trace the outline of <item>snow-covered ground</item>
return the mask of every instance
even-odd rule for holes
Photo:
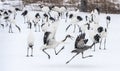
[[[65,48],[60,54],[56,56],[53,49],[48,49],[47,52],[51,55],[51,59],[48,59],[47,55],[43,53],[40,49],[43,43],[43,33],[39,32],[34,32],[35,38],[34,55],[34,57],[26,57],[27,47],[27,38],[29,31],[27,28],[26,24],[23,24],[23,19],[20,15],[20,13],[18,13],[16,20],[17,24],[22,28],[22,30],[20,34],[18,31],[19,30],[13,29],[14,34],[8,33],[8,28],[2,29],[0,26],[0,71],[68,71],[108,71],[120,71],[120,50],[119,43],[120,45],[119,39],[120,41],[120,32],[119,34],[120,27],[119,29],[120,23],[120,15],[118,14],[110,14],[111,18],[112,18],[111,23],[109,26],[107,40],[107,44],[106,46],[107,50],[99,50],[97,47],[95,52],[91,49],[85,52],[85,55],[93,54],[93,57],[84,59],[81,58],[81,53],[68,64],[65,64],[67,60],[69,60],[74,54],[71,53],[71,52],[74,48],[74,41],[68,39],[67,41],[70,43],[65,44]],[[60,22],[57,33],[56,38],[59,41],[63,39],[64,38],[65,26],[64,20],[63,18]],[[101,14],[100,17],[101,20],[99,21],[103,24],[105,24],[105,20],[106,14]],[[85,13],[80,13],[82,14],[80,15],[84,17],[87,14]],[[57,47],[57,50],[61,48],[64,45],[61,45]],[[71,29],[67,31],[69,32],[73,29],[71,27]]]

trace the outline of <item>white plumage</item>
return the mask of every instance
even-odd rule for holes
[[[30,30],[30,31],[27,38],[27,43],[29,44],[33,44],[34,46],[34,43],[35,39],[34,34],[32,30]]]
[[[57,11],[51,11],[49,12],[51,17],[52,17],[56,20],[60,19],[59,18],[59,15]]]
[[[43,8],[41,10],[46,13],[48,13],[50,10],[48,6],[43,6]]]
[[[30,29],[27,39],[27,46],[28,44],[27,49],[27,57],[29,57],[29,49],[31,49],[31,56],[33,56],[33,48],[35,40],[33,31]]]

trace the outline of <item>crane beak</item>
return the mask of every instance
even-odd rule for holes
[[[72,41],[74,38],[74,37],[70,35],[69,36],[69,37]]]

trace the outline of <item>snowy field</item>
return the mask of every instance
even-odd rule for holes
[[[96,46],[96,50],[94,53],[93,49],[91,49],[85,52],[85,55],[93,54],[93,57],[84,59],[81,58],[81,53],[68,64],[66,64],[66,60],[67,62],[74,54],[71,53],[71,52],[74,48],[74,41],[73,41],[69,39],[67,41],[68,43],[64,44],[65,48],[60,54],[56,56],[53,49],[48,49],[47,52],[51,55],[51,59],[48,59],[47,55],[40,50],[41,45],[42,47],[43,41],[43,33],[41,32],[34,32],[35,37],[34,56],[32,57],[26,57],[27,49],[27,38],[29,31],[26,24],[24,24],[23,20],[24,20],[22,16],[21,17],[19,12],[16,18],[16,22],[21,28],[22,29],[20,33],[19,34],[18,30],[14,29],[13,30],[14,33],[8,33],[8,28],[2,29],[0,26],[0,71],[114,71],[120,71],[120,47],[119,43],[120,45],[119,39],[120,41],[120,31],[119,33],[120,27],[120,15],[118,14],[110,14],[112,21],[111,19],[111,23],[109,26],[107,39],[106,50],[99,50]],[[64,19],[62,19],[59,24],[59,26],[57,32],[56,39],[59,41],[63,39],[64,37],[65,30],[66,26],[66,24],[64,21]],[[100,17],[100,23],[104,24],[102,25],[106,24],[105,21],[106,14],[101,14]],[[85,17],[86,13],[81,13],[81,16]],[[59,49],[64,45],[61,45],[56,48]],[[72,26],[68,31],[69,33],[72,29]],[[71,34],[73,34],[72,31]]]

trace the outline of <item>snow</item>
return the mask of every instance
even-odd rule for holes
[[[27,51],[27,37],[29,33],[29,31],[26,24],[24,24],[23,19],[24,21],[23,17],[20,16],[21,12],[19,12],[16,18],[17,25],[18,24],[21,28],[22,30],[20,34],[17,29],[16,30],[14,26],[13,33],[14,34],[8,33],[8,28],[2,29],[0,25],[0,29],[0,67],[0,71],[68,71],[91,71],[119,71],[120,69],[120,54],[119,56],[120,52],[119,42],[120,38],[119,27],[120,26],[119,22],[120,15],[118,14],[107,14],[110,15],[112,20],[110,26],[109,24],[108,32],[106,50],[100,50],[97,48],[98,46],[97,44],[96,50],[94,53],[93,49],[91,49],[85,52],[85,55],[93,54],[93,57],[84,59],[81,58],[81,53],[68,64],[64,64],[75,54],[72,54],[71,52],[74,48],[74,41],[73,41],[69,39],[66,41],[69,43],[65,44],[65,48],[61,53],[56,56],[53,49],[49,49],[46,51],[50,54],[51,58],[52,59],[48,59],[47,55],[42,52],[42,50],[40,50],[40,48],[43,44],[43,33],[41,32],[34,32],[35,40],[34,52],[33,53],[34,57],[26,57]],[[56,34],[56,39],[59,41],[63,39],[65,35],[66,24],[64,21],[64,19],[62,19],[59,24],[59,26]],[[106,14],[101,14],[100,17],[100,21],[101,25],[105,25],[106,19],[105,21]],[[75,34],[72,32],[73,28],[70,28],[67,33],[71,33],[72,35],[78,34],[77,33],[78,31],[75,32]],[[82,18],[83,17],[86,15],[88,15],[88,13],[81,13]],[[59,45],[57,48],[58,51],[64,45]],[[102,46],[103,48],[103,45]]]

